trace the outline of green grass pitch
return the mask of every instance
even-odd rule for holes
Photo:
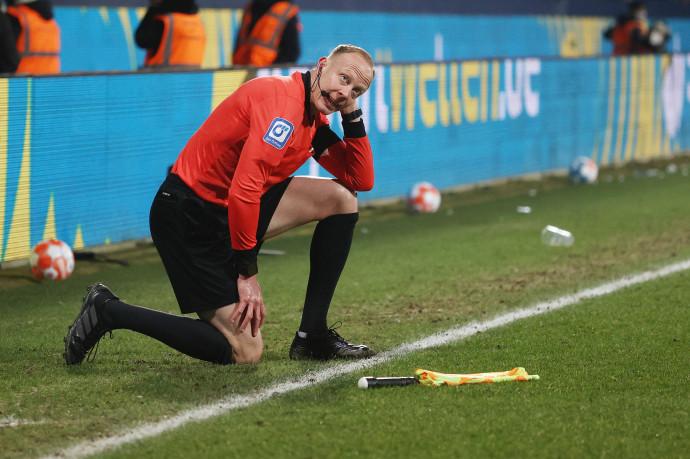
[[[126,302],[177,313],[176,301],[154,248],[146,245],[80,262],[71,278],[56,283],[32,281],[27,267],[0,270],[0,449],[2,457],[37,457],[54,454],[80,455],[95,451],[96,457],[334,457],[495,457],[509,455],[545,457],[686,457],[690,448],[690,380],[688,376],[690,271],[683,271],[480,333],[453,343],[399,355],[371,367],[342,373],[317,384],[309,379],[343,365],[335,362],[292,362],[286,353],[299,322],[308,272],[311,225],[266,243],[263,248],[286,251],[284,256],[260,256],[260,278],[268,313],[263,332],[267,350],[257,365],[219,366],[193,360],[150,339],[126,330],[113,331],[114,339],[103,338],[94,362],[67,368],[62,358],[62,339],[79,308],[86,284],[103,281]],[[402,205],[362,208],[350,258],[337,289],[329,319],[342,322],[341,335],[382,352],[470,322],[488,319],[631,275],[690,259],[690,157],[682,156],[663,161],[601,171],[596,185],[572,185],[564,178],[521,181],[445,194],[441,208],[436,214],[408,215]],[[539,381],[432,388],[415,386],[362,391],[356,387],[361,376],[411,376],[416,367],[454,374],[508,370],[518,365],[541,377]],[[307,386],[167,429],[165,422],[239,396],[256,397],[280,383],[299,381]],[[572,231],[576,240],[572,247],[547,247],[540,243],[540,231],[547,223]],[[114,446],[90,450],[95,444],[155,428],[160,430],[137,441],[115,440]],[[638,172],[654,167],[663,171],[669,161],[678,166],[677,172],[651,176]],[[517,206],[531,206],[530,214],[517,213]]]

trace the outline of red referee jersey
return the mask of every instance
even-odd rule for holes
[[[345,139],[341,140],[330,130],[326,116],[320,113],[311,121],[309,114],[310,101],[309,96],[310,74],[295,73],[288,77],[263,77],[248,81],[229,96],[216,108],[184,147],[172,169],[202,199],[228,208],[231,241],[234,250],[251,250],[257,246],[256,233],[259,214],[260,197],[267,189],[291,175],[313,155],[324,168],[352,190],[365,191],[373,187],[373,161],[371,148],[362,123],[344,123]],[[328,141],[316,141],[315,136]],[[326,147],[328,154],[320,155]],[[327,130],[330,135],[321,135]]]

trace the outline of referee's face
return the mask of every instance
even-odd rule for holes
[[[357,108],[356,99],[369,89],[373,78],[373,71],[365,58],[357,53],[352,52],[337,54],[328,59],[324,58],[318,64],[322,66],[319,84],[320,90],[312,92],[312,103],[317,110],[326,115],[339,111],[349,112]],[[325,95],[321,91],[325,91]]]

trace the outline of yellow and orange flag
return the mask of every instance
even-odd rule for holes
[[[463,374],[447,374],[421,369],[415,369],[415,378],[421,385],[430,386],[456,385],[486,383],[492,383],[510,381],[520,381],[539,380],[539,375],[529,375],[523,367],[517,367],[508,371],[483,373]]]

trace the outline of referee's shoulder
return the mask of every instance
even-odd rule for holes
[[[266,76],[250,80],[241,87],[247,97],[254,101],[260,101],[263,103],[271,103],[278,106],[295,105],[297,110],[303,111],[305,100],[304,90],[303,86],[299,86],[290,81],[289,77],[273,76]]]

